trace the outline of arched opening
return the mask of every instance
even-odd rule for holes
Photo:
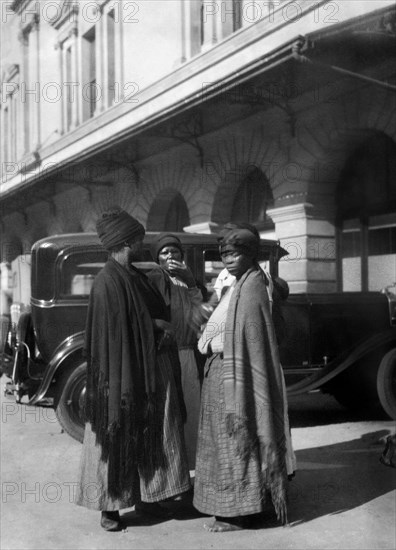
[[[273,206],[273,194],[268,180],[265,174],[257,167],[250,167],[246,172],[235,194],[231,212],[231,221],[251,223],[261,230],[273,230],[274,224],[267,214],[267,210]]]
[[[147,231],[183,231],[183,227],[190,225],[190,219],[188,209],[185,201],[180,193],[172,189],[168,189],[161,192],[154,201],[150,209],[147,221]]]
[[[338,286],[341,291],[376,291],[396,281],[396,145],[393,140],[384,134],[377,134],[367,139],[354,150],[347,160],[341,173],[336,195],[337,215]]]

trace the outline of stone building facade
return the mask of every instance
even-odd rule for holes
[[[280,263],[280,273],[289,283],[292,292],[323,292],[341,290],[377,290],[396,280],[396,91],[395,37],[396,15],[393,2],[382,0],[360,2],[309,0],[250,1],[246,0],[116,0],[11,0],[2,2],[2,98],[0,110],[1,144],[1,261],[9,262],[28,249],[35,240],[51,234],[94,230],[96,217],[110,204],[120,204],[151,230],[215,231],[227,220],[244,220],[255,224],[263,236],[276,237],[290,254]]]

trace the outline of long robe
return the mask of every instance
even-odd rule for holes
[[[202,292],[196,287],[188,288],[186,283],[175,277],[170,276],[164,269],[159,268],[149,271],[148,276],[164,298],[165,303],[170,312],[170,321],[176,337],[181,368],[181,383],[186,410],[186,421],[184,425],[184,433],[189,467],[192,471],[195,467],[196,450],[201,390],[199,367],[197,363],[196,349],[197,341],[197,326],[195,321],[196,311],[202,303]]]
[[[275,335],[264,278],[259,268],[252,268],[245,273],[237,283],[230,299],[224,330],[224,351],[209,358],[205,366],[202,394],[194,489],[194,505],[201,513],[227,517],[242,516],[261,512],[265,509],[267,500],[271,499],[280,520],[286,523],[286,488],[287,484],[283,381]]]
[[[87,359],[87,386],[86,409],[87,420],[80,466],[80,482],[75,503],[97,510],[110,510],[133,506],[137,501],[156,502],[188,490],[190,485],[180,408],[170,356],[166,348],[157,351],[157,338],[152,319],[166,319],[166,308],[160,295],[152,286],[144,274],[133,268],[127,270],[111,258],[95,279],[90,298],[87,317],[85,351]]]

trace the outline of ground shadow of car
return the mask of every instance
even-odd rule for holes
[[[390,468],[384,468],[379,461],[383,447],[384,437],[389,434],[390,430],[381,430],[366,434],[361,438],[335,444],[301,450],[296,452],[298,470],[296,476],[290,484],[289,499],[289,522],[292,527],[325,516],[337,514],[360,507],[388,493],[396,488],[396,480],[395,471]]]
[[[359,410],[355,411],[346,409],[341,405],[331,396],[325,396],[318,391],[316,395],[309,394],[304,396],[296,396],[288,398],[289,406],[289,422],[291,428],[322,426],[330,424],[339,424],[349,422],[377,421],[390,420],[380,406],[375,409]]]

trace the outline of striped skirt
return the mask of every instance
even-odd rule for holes
[[[245,458],[240,457],[237,452],[235,439],[228,436],[225,423],[223,372],[223,362],[220,355],[216,354],[206,361],[202,391],[197,450],[193,504],[197,510],[205,514],[229,517],[242,516],[262,512],[266,507],[266,499],[271,499],[263,488],[260,459],[258,449],[254,450]]]
[[[117,510],[134,506],[136,502],[142,501],[151,503],[160,501],[187,491],[191,487],[182,423],[178,401],[177,392],[172,369],[168,354],[164,351],[157,356],[156,375],[156,392],[157,406],[164,414],[157,420],[162,423],[163,437],[163,448],[157,451],[165,456],[165,466],[158,467],[152,472],[147,472],[147,465],[143,468],[137,468],[132,480],[128,480],[122,494],[116,499],[109,496],[108,491],[108,463],[101,460],[101,447],[95,444],[95,436],[89,424],[86,425],[79,472],[79,483],[76,493],[75,503],[93,510]]]

